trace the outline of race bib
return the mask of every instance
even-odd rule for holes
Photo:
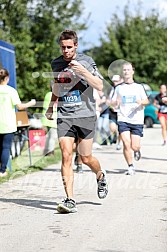
[[[135,103],[136,101],[136,96],[131,96],[133,95],[129,96],[123,96],[122,98],[122,102],[123,104],[128,103]]]
[[[78,106],[82,104],[81,98],[79,90],[73,90],[75,91],[67,92],[61,92],[62,99],[63,105],[63,106],[68,107]]]
[[[167,113],[167,106],[163,105],[160,107],[160,113]]]

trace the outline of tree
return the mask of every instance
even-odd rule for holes
[[[124,8],[124,17],[119,17],[116,13],[112,16],[110,24],[107,26],[106,31],[103,37],[101,37],[101,44],[100,48],[92,51],[97,64],[105,68],[105,78],[108,78],[108,68],[112,62],[117,61],[121,59],[129,61],[133,63],[136,69],[135,73],[135,77],[136,81],[144,82],[152,85],[152,87],[157,87],[159,83],[166,83],[167,67],[166,63],[167,59],[167,47],[166,43],[167,39],[167,19],[160,19],[160,16],[158,12],[153,9],[146,18],[141,16],[140,11],[142,6],[139,4],[137,9],[135,15],[130,13],[128,5]]]
[[[5,0],[7,1],[0,0],[0,37],[4,40],[14,45],[16,49],[17,85],[20,96],[22,100],[28,100],[32,98],[42,101],[44,96],[48,89],[50,82],[50,78],[45,78],[43,73],[51,71],[50,64],[51,60],[60,54],[59,47],[57,40],[61,31],[67,28],[74,29],[77,31],[86,29],[86,24],[78,21],[83,7],[82,0],[39,0],[35,1],[31,0]]]

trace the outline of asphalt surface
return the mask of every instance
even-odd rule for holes
[[[115,145],[109,146],[104,146],[102,150],[93,150],[94,154],[99,160],[102,166],[107,172],[109,187],[109,193],[106,199],[100,200],[97,196],[97,188],[95,176],[88,167],[84,166],[84,174],[79,174],[75,173],[75,182],[74,193],[78,208],[78,212],[73,214],[60,214],[56,212],[56,206],[65,197],[60,172],[60,164],[50,166],[44,170],[15,179],[0,185],[0,252],[39,252],[43,251],[64,252],[167,252],[167,146],[161,146],[162,141],[160,127],[157,126],[151,129],[145,129],[142,141],[142,157],[140,161],[134,161],[137,172],[134,176],[123,175],[127,167],[121,150],[117,151]]]

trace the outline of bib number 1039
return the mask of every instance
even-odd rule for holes
[[[70,106],[70,107],[73,106],[81,105],[82,103],[80,95],[79,90],[75,90],[73,91],[72,91],[62,95],[63,103],[63,105],[67,107]]]
[[[64,100],[66,103],[77,102],[78,101],[78,97],[75,95],[71,96],[66,96],[65,95]]]

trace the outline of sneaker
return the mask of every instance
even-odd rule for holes
[[[47,152],[46,154],[43,155],[48,156],[54,156],[54,151],[49,151],[51,152]]]
[[[76,202],[72,199],[67,198],[63,200],[63,202],[58,205],[56,210],[60,213],[73,213],[77,212]]]
[[[81,173],[83,173],[82,164],[78,164],[76,168],[76,172]]]
[[[141,156],[141,155],[140,151],[134,151],[134,157],[136,161],[140,160]]]
[[[0,172],[0,177],[6,177],[8,175],[7,171],[3,172]]]
[[[93,147],[94,151],[96,149],[102,149],[102,146],[99,146],[101,145],[96,142],[93,143]]]
[[[131,176],[135,174],[135,170],[134,166],[129,166],[127,172],[126,170],[125,175],[131,175]]]
[[[166,144],[166,140],[165,139],[162,145],[163,146],[167,145]]]
[[[106,179],[106,175],[104,171],[103,173],[103,177],[100,181],[99,179],[97,180],[98,188],[98,197],[101,199],[105,198],[107,196],[108,192],[108,187]]]
[[[107,145],[107,140],[105,140],[100,144],[103,145]]]
[[[118,144],[117,143],[116,150],[121,150],[121,146],[122,145]]]

